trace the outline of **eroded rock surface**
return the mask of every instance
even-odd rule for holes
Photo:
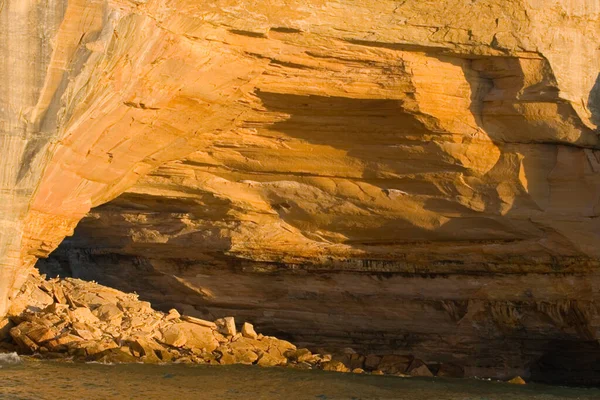
[[[55,279],[47,281],[33,275],[26,282],[14,301],[23,304],[24,312],[8,319],[10,338],[4,336],[0,344],[7,348],[12,344],[21,352],[43,358],[114,363],[134,362],[155,363],[171,362],[216,365],[243,364],[267,367],[286,366],[303,369],[322,369],[327,371],[365,373],[363,369],[401,376],[406,372],[414,376],[424,376],[422,371],[429,370],[425,363],[410,356],[383,356],[378,363],[365,365],[365,357],[349,349],[350,353],[340,353],[334,357],[330,354],[314,354],[306,348],[298,349],[294,344],[277,338],[256,333],[251,323],[243,322],[241,334],[237,332],[234,317],[225,317],[213,322],[180,314],[174,309],[166,313],[153,310],[150,304],[139,300],[137,294],[129,294],[91,282],[68,278],[63,280]],[[406,360],[412,360],[410,369]],[[413,368],[417,363],[420,368]]]
[[[0,50],[7,61],[0,66],[0,150],[0,314],[20,315],[19,304],[10,304],[39,257],[47,257],[85,216],[74,235],[41,267],[136,291],[161,308],[175,307],[196,317],[243,316],[263,324],[264,331],[283,332],[306,344],[359,347],[376,351],[400,347],[423,358],[437,356],[492,375],[525,375],[531,364],[554,351],[553,341],[590,344],[598,340],[598,305],[600,144],[599,140],[600,4],[594,0],[577,0],[311,1],[262,2],[163,0],[27,1],[5,0],[0,7]]]

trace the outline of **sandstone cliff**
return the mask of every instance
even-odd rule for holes
[[[157,305],[185,307],[204,316],[231,311],[311,344],[412,348],[424,358],[436,355],[493,370],[523,368],[549,351],[551,341],[588,342],[597,339],[598,309],[600,145],[596,128],[600,120],[600,4],[594,0],[279,1],[105,0],[0,1],[0,78],[4,89],[0,95],[0,224],[0,315],[39,257],[47,257],[85,216],[75,233],[41,268],[90,278],[141,293]]]

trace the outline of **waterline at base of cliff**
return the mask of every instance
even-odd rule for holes
[[[175,308],[166,313],[154,310],[150,303],[139,300],[137,294],[126,293],[95,283],[72,278],[45,280],[43,276],[32,274],[17,297],[13,301],[12,315],[1,323],[3,335],[0,348],[14,349],[23,354],[30,354],[43,359],[62,359],[74,361],[109,363],[184,364],[222,365],[241,364],[268,367],[286,366],[303,370],[317,369],[358,374],[431,377],[464,377],[462,366],[449,363],[427,363],[409,354],[397,354],[392,348],[388,354],[358,354],[352,348],[339,349],[331,353],[326,350],[301,348],[285,340],[257,333],[251,323],[236,324],[235,317],[228,316],[211,321],[188,315],[181,315]]]
[[[408,399],[412,400],[439,399],[449,400],[468,399],[508,399],[561,400],[568,399],[590,400],[600,398],[600,389],[570,388],[539,385],[516,386],[504,383],[473,380],[453,380],[437,378],[416,378],[404,379],[396,377],[330,373],[322,371],[303,371],[285,368],[260,368],[252,366],[233,366],[215,367],[199,365],[158,365],[124,364],[116,365],[86,364],[35,360],[28,358],[18,364],[3,364],[0,370],[0,399],[52,399],[56,400],[76,398],[97,399],[161,399],[166,398],[189,399],[275,399],[285,398],[290,400],[303,399]]]

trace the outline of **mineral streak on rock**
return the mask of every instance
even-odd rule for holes
[[[597,126],[600,120],[600,3],[595,0],[288,1],[266,2],[167,0],[130,1],[126,0],[5,0],[0,3],[0,155],[0,314],[19,315],[22,305],[10,304],[39,257],[47,257],[85,216],[76,233],[46,265],[137,290],[155,303],[186,306],[205,318],[238,313],[265,317],[286,311],[271,327],[313,341],[330,339],[336,343],[353,331],[352,344],[400,343],[432,355],[445,348],[465,363],[484,356],[486,368],[504,373],[545,352],[545,346],[475,355],[472,350],[491,338],[519,342],[524,333],[538,344],[554,340],[597,340],[599,251],[600,149]],[[326,321],[328,303],[345,297],[335,315],[355,315],[344,329],[331,324],[316,339],[302,324]],[[434,325],[417,317],[400,329],[392,321],[421,311],[440,320]],[[352,329],[371,314],[371,325],[384,328],[362,333]],[[457,334],[436,345],[430,327]],[[411,306],[401,310],[389,309],[395,300]],[[383,296],[387,309],[377,307],[378,296]],[[283,281],[285,290],[273,284],[273,276]],[[297,290],[316,282],[319,290]],[[383,291],[386,276],[394,290]]]

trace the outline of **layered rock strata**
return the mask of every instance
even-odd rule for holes
[[[380,261],[310,265],[260,263],[221,257],[211,260],[191,261],[186,259],[120,255],[101,249],[69,249],[65,245],[44,265],[44,271],[62,276],[71,275],[88,280],[95,280],[126,291],[135,291],[164,311],[175,308],[189,315],[209,319],[224,315],[234,315],[240,319],[251,320],[261,332],[285,338],[300,346],[315,349],[324,347],[331,351],[349,347],[362,354],[410,354],[431,364],[446,363],[462,366],[466,375],[504,379],[517,375],[554,382],[589,383],[596,382],[600,349],[596,340],[600,328],[598,306],[598,275],[590,273],[538,273],[456,272],[451,273],[413,272],[400,269],[400,264]]]
[[[20,315],[19,305],[10,305],[38,258],[48,256],[87,214],[74,236],[44,265],[139,291],[156,304],[172,304],[205,315],[233,314],[262,319],[267,330],[279,330],[306,342],[411,349],[433,357],[446,357],[495,376],[529,368],[541,360],[556,359],[554,340],[573,344],[575,353],[597,341],[598,214],[600,173],[599,139],[600,5],[594,0],[321,1],[262,2],[163,0],[26,1],[6,0],[0,3],[0,49],[6,62],[0,63],[0,150],[0,314]],[[306,320],[321,323],[321,329],[303,327]],[[327,322],[337,316],[349,326]]]
[[[2,191],[11,200],[3,202],[6,233],[1,247],[3,285],[15,287],[37,257],[49,254],[92,207],[111,200],[161,164],[158,183],[182,185],[186,197],[208,191],[240,211],[229,218],[241,224],[229,250],[249,259],[272,260],[284,252],[291,259],[334,257],[397,257],[418,242],[435,243],[424,251],[447,261],[459,253],[487,254],[484,258],[524,257],[523,265],[538,264],[533,254],[564,266],[574,257],[597,258],[595,221],[598,185],[596,80],[598,73],[598,3],[584,0],[548,4],[539,0],[408,2],[291,2],[275,6],[259,2],[248,8],[228,0],[206,3],[181,0],[53,2],[49,9],[36,0],[20,1],[3,2],[3,88],[3,139]],[[12,49],[18,35],[25,51]],[[169,190],[154,193],[169,198]],[[251,227],[265,225],[265,233]],[[460,248],[474,242],[474,250]],[[9,289],[2,289],[4,303]]]

